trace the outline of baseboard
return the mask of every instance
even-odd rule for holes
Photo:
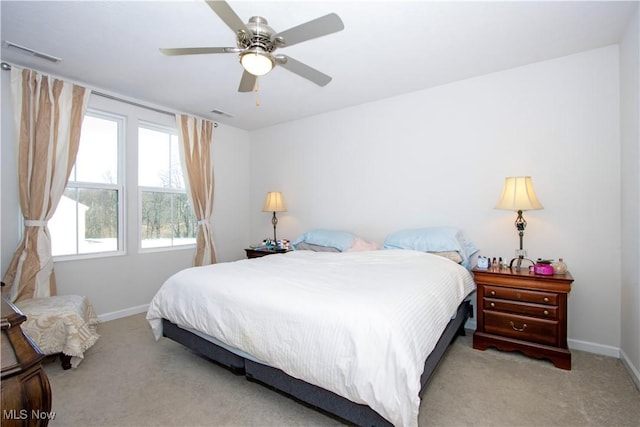
[[[127,308],[127,309],[120,310],[113,312],[102,314],[98,316],[100,322],[104,322],[134,315],[146,312],[148,310],[149,304],[145,304],[139,306]]]
[[[616,347],[599,344],[580,340],[568,339],[568,348],[572,349],[616,358],[620,358],[620,349]],[[475,331],[477,326],[476,319],[472,318],[467,320],[465,324],[465,329]]]
[[[569,349],[583,351],[600,355],[612,357],[616,358],[620,358],[620,349],[616,347],[573,339],[568,339],[568,345]]]
[[[630,361],[628,357],[625,352],[621,348],[620,353],[620,359],[622,363],[625,367],[629,373],[638,390],[640,390],[640,372],[634,366]]]

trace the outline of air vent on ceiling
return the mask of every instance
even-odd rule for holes
[[[234,117],[232,115],[217,109],[214,109],[210,112],[216,115],[225,117],[230,118]]]
[[[61,61],[62,59],[27,47],[19,45],[9,41],[4,41],[4,45],[8,48],[12,48],[17,50],[23,53],[38,57],[56,63]]]

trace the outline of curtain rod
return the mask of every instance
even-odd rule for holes
[[[156,112],[173,116],[176,113],[165,110],[153,107],[128,100],[112,95],[101,92],[95,90],[91,90],[92,94],[103,97],[109,99],[114,100],[125,103],[142,108],[154,111]],[[1,70],[11,70],[11,65],[3,61],[0,65]],[[218,123],[214,121],[214,127],[218,127]]]

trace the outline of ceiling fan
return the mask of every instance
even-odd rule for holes
[[[169,56],[203,54],[238,53],[240,61],[244,69],[238,92],[249,92],[254,89],[258,76],[264,75],[270,71],[277,65],[320,86],[324,86],[331,81],[331,77],[309,66],[286,55],[273,53],[277,48],[286,47],[343,30],[345,26],[337,14],[332,13],[277,33],[269,26],[265,18],[258,16],[252,16],[246,25],[225,1],[213,0],[205,0],[208,5],[236,35],[236,41],[237,47],[201,47],[179,48],[160,48],[161,53]]]

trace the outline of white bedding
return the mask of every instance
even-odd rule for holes
[[[162,336],[162,317],[182,327],[195,329],[213,337],[295,377],[334,392],[354,402],[366,404],[397,426],[416,426],[420,401],[420,379],[426,359],[462,300],[476,288],[471,275],[464,267],[439,256],[407,250],[336,253],[302,251],[187,269],[177,273],[167,280],[152,300],[147,315],[157,340]]]

